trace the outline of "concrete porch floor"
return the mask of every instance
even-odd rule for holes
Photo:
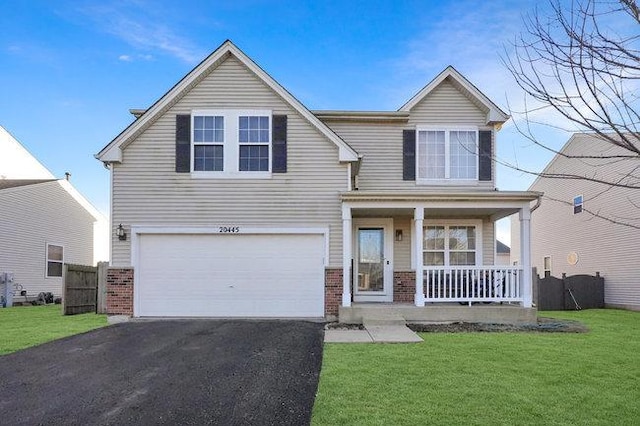
[[[533,308],[526,308],[513,304],[478,304],[466,307],[456,303],[437,303],[428,304],[424,307],[418,307],[409,303],[354,303],[349,307],[339,306],[339,322],[349,324],[361,324],[366,320],[392,318],[401,318],[410,323],[428,322],[433,323],[465,322],[474,323],[515,324],[530,323],[537,322],[537,310]]]

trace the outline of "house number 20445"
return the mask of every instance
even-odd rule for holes
[[[240,229],[238,226],[220,226],[219,229],[219,233],[239,233]]]

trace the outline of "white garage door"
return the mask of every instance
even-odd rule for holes
[[[194,317],[203,316],[226,317],[322,317],[324,313],[324,236],[319,234],[300,234],[258,235],[252,234],[218,235],[206,234],[186,235],[164,234],[140,234],[138,241],[137,279],[135,283],[135,316],[175,316]]]

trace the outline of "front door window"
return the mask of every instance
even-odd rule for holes
[[[358,244],[359,248],[358,265],[358,290],[361,292],[380,292],[384,291],[384,228],[360,228],[358,231]]]

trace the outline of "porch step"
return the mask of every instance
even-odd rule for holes
[[[365,328],[380,326],[405,326],[406,322],[404,318],[398,314],[394,313],[390,313],[372,312],[363,315],[362,319],[362,323]]]

